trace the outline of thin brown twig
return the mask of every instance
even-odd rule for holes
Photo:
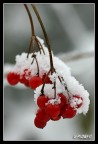
[[[36,41],[37,41],[40,48],[41,49],[42,49],[44,55],[45,53],[45,52],[40,42],[37,38],[36,36]]]
[[[55,79],[54,85],[53,89],[54,87],[54,99],[56,99],[56,81]]]
[[[29,17],[30,22],[31,26],[32,37],[33,36],[35,35],[34,28],[34,24],[33,23],[31,14],[27,5],[28,4],[24,4],[24,6],[26,10]]]
[[[32,55],[33,59],[33,60],[31,64],[34,62],[34,58],[35,59],[37,66],[37,70],[38,70],[37,74],[39,77],[39,65],[35,54]]]
[[[46,44],[47,44],[50,57],[50,60],[51,72],[53,72],[54,66],[53,65],[53,61],[51,48],[49,40],[44,26],[38,11],[36,8],[34,4],[31,4],[32,7],[37,17],[43,32],[46,42]]]
[[[28,52],[27,55],[27,59],[28,57],[31,49],[32,43],[32,38],[30,41]]]
[[[44,87],[48,76],[51,71],[51,69],[50,69],[45,77],[41,91],[42,96],[44,93]]]

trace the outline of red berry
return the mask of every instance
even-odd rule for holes
[[[26,86],[29,87],[29,80],[25,78],[27,77],[25,76],[30,76],[31,72],[28,72],[28,69],[25,69],[23,74],[22,77],[21,79],[20,77],[20,83],[22,83]]]
[[[46,122],[50,120],[50,116],[46,113],[44,109],[39,109],[37,112],[36,116],[38,120],[39,119],[41,121],[42,121]]]
[[[29,80],[25,78],[25,76],[24,74],[20,80],[19,79],[20,83],[26,84],[24,85],[29,87]]]
[[[42,95],[38,97],[37,102],[38,106],[42,109],[45,108],[45,104],[48,102],[49,98],[44,95]]]
[[[28,87],[29,87],[29,80],[25,83],[23,84]]]
[[[38,120],[40,119],[35,118],[34,123],[37,128],[41,128],[42,129],[46,126],[46,122],[42,121]]]
[[[25,83],[27,82],[27,78],[26,80],[24,73],[22,76],[22,78],[20,78],[20,82],[24,84]]]
[[[52,105],[54,104],[49,104],[47,105],[45,110],[47,114],[49,114],[51,118],[56,117],[60,114],[60,108],[58,104]]]
[[[7,79],[10,85],[16,85],[19,81],[19,75],[13,72],[9,72],[7,76]]]
[[[42,79],[40,77],[36,76],[32,77],[29,81],[29,84],[32,89],[35,89],[42,84]]]
[[[46,78],[46,74],[43,75],[42,80],[44,82],[44,80],[45,80],[45,83],[47,83],[47,84],[49,83],[52,84],[52,82],[51,82],[50,78],[47,76],[47,78]],[[46,80],[45,80],[46,79]]]
[[[64,108],[62,107],[67,104],[67,100],[66,96],[65,96],[61,93],[62,94],[58,94],[60,98],[61,101],[60,105],[59,103],[60,108]]]
[[[61,111],[61,116],[64,118],[73,118],[76,114],[77,111],[68,104],[66,105],[65,106]]]
[[[59,115],[56,117],[51,118],[51,120],[56,121],[60,120],[61,116],[62,115]]]
[[[76,108],[80,108],[82,106],[83,102],[83,101],[82,97],[78,96],[79,95],[74,95],[73,98],[77,98],[79,101],[79,99],[82,100],[81,103],[76,105]]]

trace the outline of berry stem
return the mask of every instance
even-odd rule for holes
[[[32,55],[33,59],[33,60],[31,64],[34,62],[34,58],[35,59],[37,66],[37,70],[38,70],[37,74],[39,77],[39,67],[37,59],[35,54]]]
[[[33,39],[32,41],[33,36],[34,38],[35,36],[34,26],[31,14],[27,5],[28,4],[24,4],[24,6],[26,10],[29,17],[31,28],[31,30],[32,34],[30,43],[28,51],[27,58],[28,58],[32,45]]]
[[[45,53],[45,52],[39,40],[35,37],[37,44],[40,49],[42,49],[44,55]]]
[[[27,59],[28,57],[31,49],[32,43],[32,38],[30,41],[28,52],[27,55]]]
[[[54,87],[54,99],[56,99],[56,81],[55,79],[54,85],[53,89]]]
[[[62,85],[63,85],[62,80],[64,83],[65,92],[67,90],[68,97],[69,95],[70,97],[69,92],[69,91],[65,82],[63,77],[58,76],[58,78]]]
[[[44,95],[44,88],[46,81],[46,80],[48,76],[51,71],[51,69],[50,69],[47,74],[44,80],[43,85],[41,90],[41,94]]]
[[[24,6],[28,14],[31,26],[32,37],[33,36],[35,36],[34,28],[34,24],[33,23],[31,14],[27,5],[28,4],[24,4]]]
[[[36,56],[35,58],[36,62],[38,71],[37,74],[39,77],[39,67],[38,62]]]
[[[32,65],[33,63],[35,58],[33,56],[33,59],[31,63]]]
[[[50,59],[51,73],[53,73],[54,69],[53,71],[54,68],[53,63],[53,61],[51,49],[50,43],[48,37],[48,35],[47,34],[44,26],[40,16],[39,13],[34,4],[31,4],[32,7],[37,17],[43,32],[46,42],[46,45],[47,43],[49,53]]]
[[[62,81],[59,75],[58,78],[62,85]]]
[[[32,41],[33,45],[33,49],[34,48],[34,43],[36,45],[37,43],[38,49],[41,55],[41,50],[38,44],[36,36],[33,36],[32,39],[33,43]],[[34,51],[35,50],[33,50],[33,51]]]
[[[31,38],[29,47],[27,57],[28,58],[32,45],[33,44],[36,42],[38,46],[38,48],[41,54],[41,50],[39,49],[42,49],[44,54],[45,54],[44,49],[43,51],[43,47],[39,46],[39,42],[36,37],[35,34],[33,20],[31,14],[27,5],[28,4],[24,4],[24,6],[26,10],[29,17],[31,28],[32,35]],[[41,44],[40,43],[40,45],[41,45]],[[33,46],[34,48],[34,45]],[[42,48],[40,48],[40,47],[41,47]],[[34,50],[33,49],[33,51],[34,51]]]

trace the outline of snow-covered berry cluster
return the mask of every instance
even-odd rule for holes
[[[62,118],[72,118],[78,114],[79,113],[81,113],[86,114],[89,108],[89,104],[90,102],[89,98],[89,94],[84,88],[71,74],[69,67],[63,62],[58,58],[54,56],[52,51],[53,63],[53,70],[52,68],[51,70],[49,53],[47,47],[45,47],[44,42],[43,40],[38,37],[36,37],[40,44],[43,49],[40,49],[40,51],[28,54],[26,53],[22,53],[21,55],[17,55],[16,58],[16,63],[14,67],[11,72],[8,73],[7,78],[9,84],[13,85],[13,86],[19,83],[19,82],[30,88],[34,90],[34,99],[36,103],[37,107],[36,116],[34,122],[35,126],[39,128],[44,128],[49,120],[51,120],[56,121],[61,119]]]
[[[43,45],[44,41],[37,37],[37,38],[42,45],[44,46],[44,49],[45,55],[41,49],[40,52],[30,53],[29,55],[26,53],[22,53],[21,55],[17,55],[16,58],[16,63],[12,71],[8,73],[7,78],[8,81],[10,85],[14,85],[13,86],[19,83],[19,82],[23,84],[28,87],[33,88],[31,89],[36,89],[39,85],[43,84],[45,78],[50,65],[49,62],[49,56],[47,48]],[[48,76],[45,83],[51,83],[51,81],[49,77]],[[48,67],[47,65],[48,63]]]

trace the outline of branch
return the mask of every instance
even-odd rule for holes
[[[24,4],[24,6],[28,14],[31,26],[32,36],[35,36],[34,28],[34,24],[33,23],[31,14],[28,8],[27,4]]]
[[[38,11],[37,10],[34,4],[31,4],[32,7],[37,17],[43,32],[45,38],[46,44],[47,44],[50,57],[50,62],[51,70],[53,70],[54,69],[53,62],[52,54],[51,49],[50,43],[48,37],[48,36],[46,32],[45,28],[42,21]]]

